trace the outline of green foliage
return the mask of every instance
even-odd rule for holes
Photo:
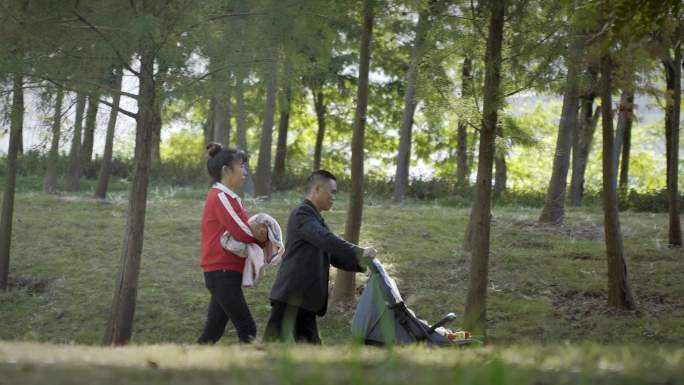
[[[169,136],[167,140],[163,142],[160,148],[160,155],[163,162],[170,163],[181,168],[191,168],[196,167],[201,164],[205,158],[205,151],[203,138],[193,131],[187,130],[183,130]]]
[[[638,212],[668,212],[669,205],[667,191],[666,189],[647,191],[642,191],[631,189],[628,191],[619,191],[619,209],[624,210],[628,209]],[[682,199],[680,196],[680,207],[682,207]]]

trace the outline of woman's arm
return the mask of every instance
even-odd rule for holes
[[[261,243],[254,236],[254,235],[246,220],[241,217],[239,213],[244,213],[244,211],[238,202],[234,199],[221,192],[217,196],[218,203],[214,205],[215,212],[214,213],[217,219],[225,228],[235,240],[246,243]]]

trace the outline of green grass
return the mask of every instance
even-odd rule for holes
[[[275,377],[286,383],[322,383],[356,379],[373,383],[409,381],[421,372],[426,382],[447,381],[459,383],[600,383],[616,377],[622,384],[652,379],[669,384],[676,367],[683,368],[681,347],[684,341],[684,254],[666,247],[667,214],[620,213],[631,284],[639,306],[637,311],[619,312],[606,309],[606,265],[601,214],[597,208],[568,210],[566,223],[561,229],[537,226],[538,209],[503,207],[494,208],[488,302],[488,331],[491,347],[465,350],[362,350],[359,357],[349,339],[353,306],[332,306],[318,324],[324,344],[329,346],[311,355],[310,348],[238,347],[232,325],[214,351],[192,346],[204,322],[208,296],[199,267],[199,223],[206,188],[151,187],[132,343],[140,345],[125,351],[73,345],[98,345],[103,336],[118,267],[127,205],[125,183],[117,183],[107,203],[93,200],[87,183],[83,193],[51,195],[34,192],[36,181],[22,180],[16,197],[10,275],[16,284],[0,297],[0,375],[0,384],[32,383],[48,376],[58,379],[78,372],[98,383],[110,383],[121,377],[133,383],[151,375],[151,382],[182,382],[204,370],[203,357],[217,355],[218,368],[195,382],[210,383],[225,375],[227,369],[238,383],[255,367],[268,366],[269,370],[246,383],[266,383]],[[424,319],[434,322],[450,310],[462,315],[468,282],[468,259],[461,246],[469,209],[442,206],[437,202],[411,202],[401,207],[376,198],[367,200],[360,242],[376,246],[389,274],[395,278],[408,306]],[[267,297],[276,271],[270,268],[257,287],[244,291],[261,335],[270,310]],[[248,213],[269,212],[285,226],[289,211],[301,198],[296,192],[277,193],[271,203],[245,201]],[[342,233],[348,201],[343,193],[332,211],[324,215],[334,232]],[[317,359],[286,372],[290,361],[308,355]],[[61,351],[73,349],[74,360],[50,366],[55,357],[72,356]],[[151,354],[163,370],[147,369],[143,357]],[[326,361],[340,349],[352,358]],[[243,355],[256,363],[229,365]],[[438,357],[426,363],[412,356]],[[563,368],[543,363],[555,359]],[[603,359],[620,364],[599,366]],[[379,373],[395,373],[372,381]],[[176,364],[187,358],[194,363]],[[359,285],[367,278],[358,274]],[[507,374],[498,379],[497,370]],[[318,366],[333,368],[328,373]]]
[[[606,309],[606,263],[599,210],[569,210],[565,226],[559,229],[536,226],[537,209],[495,208],[492,237],[488,316],[489,336],[493,343],[592,341],[604,343],[630,343],[644,341],[673,344],[684,344],[684,328],[672,325],[684,325],[684,268],[682,251],[666,248],[667,215],[625,212],[621,215],[629,273],[639,307],[636,312],[616,312]],[[91,200],[87,190],[80,194],[51,196],[21,189],[16,198],[10,275],[21,283],[0,296],[0,340],[90,344],[100,343],[108,313],[120,254],[127,205],[125,190],[115,191],[106,203]],[[133,338],[136,343],[193,343],[202,327],[208,297],[199,268],[199,225],[205,189],[151,187]],[[448,311],[463,312],[468,278],[468,258],[460,248],[469,209],[445,207],[429,202],[414,202],[401,206],[375,199],[364,210],[361,244],[375,244],[389,273],[395,278],[408,305],[421,317],[433,322]],[[327,316],[320,321],[322,338],[328,345],[348,342],[353,306],[332,306]],[[268,268],[264,280],[245,293],[261,333],[270,310],[267,297],[276,270]],[[297,193],[277,193],[272,202],[245,201],[248,212],[268,211],[285,226],[289,210],[301,199]],[[332,212],[324,214],[334,231],[342,233],[347,205],[344,193]],[[221,344],[233,344],[236,339],[232,326]],[[367,278],[359,274],[359,284]]]
[[[593,344],[574,346],[542,346],[538,345],[476,348],[472,349],[430,349],[420,346],[386,350],[349,345],[338,347],[322,347],[274,345],[204,347],[183,345],[153,345],[110,348],[64,345],[0,342],[0,385],[19,384],[28,385],[45,383],[47,378],[51,384],[70,384],[75,382],[105,384],[206,384],[223,383],[246,384],[408,384],[577,384],[682,384],[684,376],[684,349],[658,348],[647,351],[638,346],[601,346]]]

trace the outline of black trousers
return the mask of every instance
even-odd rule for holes
[[[222,336],[229,319],[237,331],[239,342],[248,343],[254,340],[256,336],[256,326],[242,292],[242,274],[234,271],[214,271],[204,273],[205,283],[207,288],[212,295],[209,303],[207,320],[202,334],[196,342],[202,344],[215,344]]]
[[[316,314],[301,308],[278,301],[273,301],[270,315],[264,335],[264,341],[275,342],[273,341],[288,342],[293,341],[314,344],[321,344],[316,321]]]

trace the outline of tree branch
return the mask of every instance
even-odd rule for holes
[[[257,11],[253,12],[247,11],[249,12],[244,12],[230,13],[209,17],[203,21],[189,26],[188,29],[193,29],[206,23],[218,20],[225,18],[234,17],[241,17],[246,16],[263,15],[267,13],[263,11]]]
[[[475,125],[468,119],[466,120],[465,121],[466,125],[467,125],[473,128],[476,132],[480,132],[480,127],[479,127]]]
[[[543,72],[551,63],[555,59],[556,55],[551,54],[546,57],[544,62],[540,65],[525,84],[525,85],[515,90],[508,93],[504,94],[504,98],[506,98],[516,94],[532,87]]]
[[[139,116],[139,114],[138,113],[134,113],[119,107],[116,107],[110,103],[104,100],[100,99],[99,98],[99,102],[114,108],[115,107],[120,112],[132,118],[137,120]],[[73,89],[73,88],[65,86],[64,84],[59,83],[56,81],[48,77],[47,77],[43,79],[59,87],[61,87],[65,89]],[[129,94],[124,92],[119,91],[119,93],[125,94]],[[137,99],[137,96],[134,97]]]
[[[119,90],[105,85],[100,83],[88,80],[80,79],[55,79],[48,76],[44,76],[33,74],[31,76],[47,81],[55,85],[62,87],[66,89],[74,89],[66,85],[67,82],[76,83],[82,83],[86,84],[102,89],[111,93],[115,93],[123,96],[131,98],[137,101],[139,97],[138,95]]]
[[[217,68],[211,71],[205,73],[200,76],[193,78],[186,83],[175,87],[174,92],[191,86],[202,81],[215,74],[221,72],[246,64],[259,63],[264,63],[272,61],[272,59],[267,58],[265,59],[250,60],[241,62],[231,63],[228,65]]]
[[[529,51],[533,51],[535,49],[539,47],[552,37],[554,35],[559,32],[555,30],[554,30],[540,40],[529,48]],[[502,60],[502,63],[524,55],[526,53],[520,52],[520,53],[506,57],[502,57],[501,62]]]
[[[91,29],[100,36],[103,40],[107,42],[114,52],[120,61],[123,67],[135,75],[140,76],[139,72],[135,71],[130,65],[129,62],[114,45],[103,32],[99,30],[96,26],[92,24],[88,21],[76,11],[74,9],[74,13],[80,21],[87,25]]]
[[[484,32],[480,27],[478,23],[476,23],[477,17],[478,16],[476,10],[473,0],[471,0],[470,3],[471,12],[473,17],[472,19],[473,21],[472,25],[482,38],[486,40],[487,36]]]
[[[585,42],[586,47],[587,46],[594,44],[593,43],[599,39],[604,35],[609,32],[610,22],[606,22],[599,31],[592,36],[589,36]]]
[[[105,100],[99,98],[98,102],[106,105],[112,108],[115,108],[117,111],[122,113],[136,120],[137,121],[139,117],[139,113],[134,113],[127,110],[121,108],[121,107],[113,105],[113,104]]]

